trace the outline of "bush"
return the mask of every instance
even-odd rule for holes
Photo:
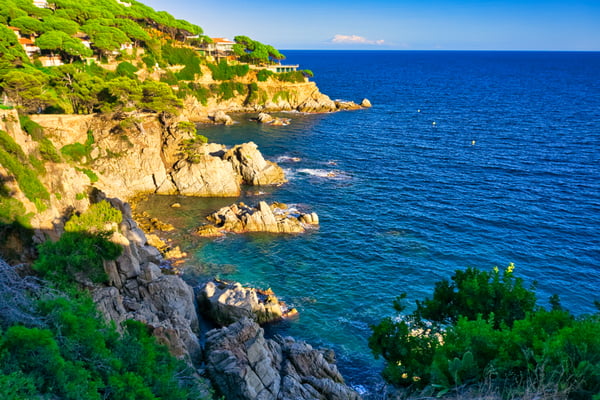
[[[182,378],[192,377],[192,373],[183,362],[170,355],[165,347],[156,343],[155,339],[148,334],[148,328],[138,322],[127,321],[122,335],[100,318],[91,297],[87,294],[70,289],[66,293],[39,301],[40,319],[46,322],[46,327],[27,327],[20,325],[10,326],[0,337],[0,393],[3,399],[104,399],[153,399],[176,400],[199,399],[200,395],[193,384],[183,382]]]
[[[103,261],[116,259],[122,253],[122,247],[109,241],[105,233],[90,234],[85,232],[77,231],[73,232],[65,232],[57,242],[47,241],[38,246],[39,257],[32,267],[44,277],[61,287],[71,284],[76,281],[84,281],[89,278],[92,282],[100,283],[108,281],[103,266]]]
[[[88,132],[87,137],[85,144],[78,143],[78,142],[71,144],[63,146],[60,151],[65,156],[70,160],[76,162],[81,162],[85,158],[88,162],[92,160],[90,154],[92,150],[92,146],[94,143],[94,138],[92,132]]]
[[[269,78],[270,77],[274,75],[274,74],[272,71],[264,69],[262,69],[258,71],[257,76],[257,80],[260,82],[264,82],[268,80]]]
[[[474,268],[455,272],[451,283],[447,280],[436,283],[433,298],[417,303],[417,309],[411,314],[396,318],[388,317],[372,328],[373,333],[369,340],[369,345],[375,356],[387,360],[383,375],[388,381],[401,386],[420,388],[427,386],[440,390],[440,395],[464,385],[478,385],[489,379],[497,392],[506,397],[522,397],[526,391],[575,398],[590,398],[600,390],[600,314],[576,318],[560,307],[557,297],[553,297],[553,309],[549,310],[536,306],[535,292],[524,288],[522,280],[514,277],[512,264],[501,274],[496,267],[492,272],[484,272]],[[405,309],[400,302],[407,296],[403,294],[393,305],[401,313]]]
[[[48,192],[38,177],[38,172],[31,168],[31,161],[33,160],[26,156],[20,146],[4,131],[0,131],[0,164],[4,166],[10,173],[14,175],[20,188],[28,199],[36,204],[39,211],[45,210],[47,206],[45,202],[51,197]]]
[[[249,71],[249,66],[246,64],[233,65],[229,65],[226,60],[222,60],[217,64],[207,64],[212,73],[213,80],[224,81],[228,81],[233,79],[236,77],[242,77],[246,75]]]
[[[118,64],[116,71],[117,75],[122,76],[128,77],[132,79],[136,79],[136,75],[135,74],[138,70],[138,68],[134,66],[134,65],[130,63],[125,61]]]
[[[451,278],[452,282],[445,280],[436,283],[433,298],[422,301],[417,301],[417,314],[423,319],[441,323],[455,323],[461,315],[471,320],[475,320],[480,313],[487,320],[493,312],[495,326],[499,327],[503,323],[511,326],[515,320],[524,318],[527,313],[533,311],[536,301],[534,284],[529,290],[523,286],[523,280],[513,275],[514,265],[510,264],[501,274],[498,267],[489,272],[479,270],[475,268],[468,268],[463,271],[457,270]]]
[[[112,224],[120,224],[122,221],[122,212],[112,207],[108,201],[103,200],[99,202],[91,205],[88,210],[81,214],[72,216],[69,221],[65,224],[65,232],[80,232],[99,233],[113,230]]]

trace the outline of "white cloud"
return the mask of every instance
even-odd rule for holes
[[[331,39],[331,43],[338,44],[359,44],[378,45],[382,45],[386,42],[382,39],[378,40],[370,40],[364,37],[356,35],[347,35],[337,34]]]

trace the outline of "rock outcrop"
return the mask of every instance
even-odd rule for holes
[[[249,318],[260,324],[277,321],[289,316],[297,314],[296,309],[290,309],[269,290],[265,291],[252,288],[243,287],[240,283],[213,280],[207,282],[198,289],[197,300],[202,312],[218,325],[225,326],[245,318]]]
[[[101,313],[107,320],[116,322],[117,327],[126,320],[131,319],[139,321],[150,327],[159,341],[167,345],[172,354],[189,361],[197,360],[201,353],[198,337],[198,319],[193,290],[178,275],[165,275],[159,266],[165,262],[157,249],[149,245],[144,234],[131,217],[131,211],[129,205],[117,199],[108,199],[113,206],[122,212],[123,218],[119,231],[114,233],[111,240],[123,246],[123,253],[114,261],[106,261],[104,266],[109,279],[109,286],[96,286],[92,288],[93,297]]]
[[[207,333],[206,340],[205,358],[209,375],[215,386],[227,399],[244,400],[301,400],[306,399],[359,400],[360,396],[346,385],[333,360],[322,351],[316,350],[304,342],[296,341],[289,337],[284,338],[278,336],[273,339],[265,339],[263,329],[250,319],[246,318],[225,328],[212,330]]]
[[[283,170],[275,164],[265,160],[253,142],[237,146],[229,151],[224,145],[199,143],[191,131],[180,128],[186,121],[148,114],[127,115],[75,116],[37,115],[31,117],[45,128],[47,135],[58,148],[76,143],[87,143],[86,166],[99,177],[93,185],[111,197],[128,199],[140,193],[177,194],[208,197],[239,197],[241,184],[256,185],[267,185],[280,184],[286,182]],[[27,135],[20,134],[19,138],[27,139]]]
[[[206,217],[213,225],[206,225],[199,228],[197,233],[202,236],[216,236],[214,226],[221,232],[231,232],[235,233],[254,232],[287,233],[301,233],[305,232],[307,226],[319,225],[319,219],[316,213],[302,213],[281,203],[273,203],[270,207],[266,202],[261,201],[256,208],[250,207],[242,203],[235,204],[225,207]]]
[[[223,160],[230,162],[233,168],[242,178],[243,182],[249,185],[277,185],[287,182],[282,168],[272,162],[266,160],[258,150],[258,146],[253,142],[249,142],[243,144],[237,145],[232,148],[223,154]]]
[[[291,120],[288,118],[274,117],[269,114],[265,113],[259,113],[256,119],[257,122],[264,124],[275,126],[285,126],[289,125]]]

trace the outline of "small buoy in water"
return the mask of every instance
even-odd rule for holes
[[[416,111],[419,113],[422,111],[419,109]]]
[[[435,120],[434,122],[433,120],[432,125],[435,126],[436,124]]]
[[[476,143],[476,141],[474,140],[472,140],[471,145],[475,145]]]

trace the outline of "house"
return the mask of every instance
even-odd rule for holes
[[[21,37],[18,39],[20,44],[21,44],[28,56],[28,57],[32,57],[33,54],[40,53],[40,48],[36,46],[35,45],[33,41],[30,39]]]
[[[33,0],[33,5],[39,8],[49,8],[49,6],[47,0]]]
[[[214,48],[214,51],[225,56],[227,56],[233,53],[233,47],[236,43],[227,39],[223,38],[212,38],[213,42],[212,44]]]
[[[42,56],[37,59],[41,62],[42,66],[47,67],[59,66],[64,64],[60,56]]]
[[[16,27],[8,26],[9,29],[13,31],[18,38],[22,38],[21,37],[20,29]]]
[[[277,64],[275,65],[271,65],[265,68],[266,69],[276,73],[294,72],[298,70],[299,65],[285,65]]]

